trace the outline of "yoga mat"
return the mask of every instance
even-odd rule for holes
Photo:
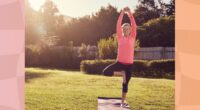
[[[121,98],[111,97],[98,97],[98,110],[131,110],[129,104],[128,106],[123,108],[121,106],[120,108]]]

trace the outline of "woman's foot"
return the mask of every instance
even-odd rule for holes
[[[125,95],[124,97],[125,93],[124,92],[121,102],[120,107],[124,107],[128,106],[127,101],[125,99]]]
[[[127,107],[128,107],[128,103],[121,103],[120,107],[124,108]]]

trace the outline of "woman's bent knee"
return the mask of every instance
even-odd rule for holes
[[[104,69],[102,73],[103,75],[108,76],[112,76],[113,75],[112,72],[111,72],[106,69]]]

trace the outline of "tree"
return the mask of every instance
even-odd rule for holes
[[[173,15],[171,16],[166,16],[150,20],[149,21],[138,28],[138,34],[137,36],[140,42],[140,46],[143,47],[155,47],[159,46],[164,47],[174,47],[175,45],[175,16]]]
[[[139,4],[138,6],[137,4],[134,15],[137,23],[137,25],[141,25],[151,19],[157,18],[160,17],[161,13],[161,9],[157,8],[159,7],[158,4],[156,4],[154,0],[138,0]]]
[[[60,29],[59,26],[64,23],[64,17],[61,15],[59,15],[59,11],[57,7],[53,2],[54,1],[49,0],[46,0],[44,4],[41,8],[40,11],[42,14],[42,16],[43,26],[46,31],[47,35],[50,36],[56,35],[57,31]]]
[[[98,12],[93,14],[90,16],[86,16],[79,18],[75,18],[70,21],[72,22],[67,23],[59,32],[58,36],[59,36],[61,40],[60,40],[59,44],[62,45],[66,42],[70,40],[72,40],[73,41],[75,45],[81,45],[81,43],[83,43],[93,45],[97,45],[97,41],[103,38],[110,36],[114,33],[116,32],[116,24],[119,14],[116,8],[110,5],[106,6],[108,7],[101,7],[101,8]]]
[[[162,12],[163,16],[168,16],[176,14],[175,13],[175,0],[170,0],[170,3],[169,4],[165,3],[161,0],[158,0],[158,2],[162,8],[164,10],[162,11],[163,13]]]
[[[140,6],[148,8],[150,10],[157,10],[158,8],[158,7],[155,2],[155,0],[138,0]]]
[[[30,4],[28,0],[25,0],[25,43],[26,45],[35,44],[39,41],[39,31],[37,29],[38,23],[39,25],[39,19],[38,21],[39,16],[37,12],[33,10],[30,6]]]
[[[95,24],[96,24],[96,28],[94,28],[94,31],[97,33],[95,33],[97,36],[97,40],[99,40],[103,37],[107,37],[110,36],[116,32],[116,24],[119,14],[120,13],[118,13],[116,8],[110,5],[109,5],[105,8],[106,7],[101,7],[100,11],[96,13],[94,17],[91,19],[93,19]]]
[[[171,0],[169,5],[168,3],[166,6],[166,9],[167,7],[166,13],[168,16],[176,14],[175,13],[175,0]]]

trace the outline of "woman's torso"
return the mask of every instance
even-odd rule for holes
[[[123,37],[118,38],[118,48],[117,57],[117,61],[118,61],[125,64],[129,64],[133,63],[134,55],[134,38],[130,36],[126,37],[125,37],[121,36]]]

